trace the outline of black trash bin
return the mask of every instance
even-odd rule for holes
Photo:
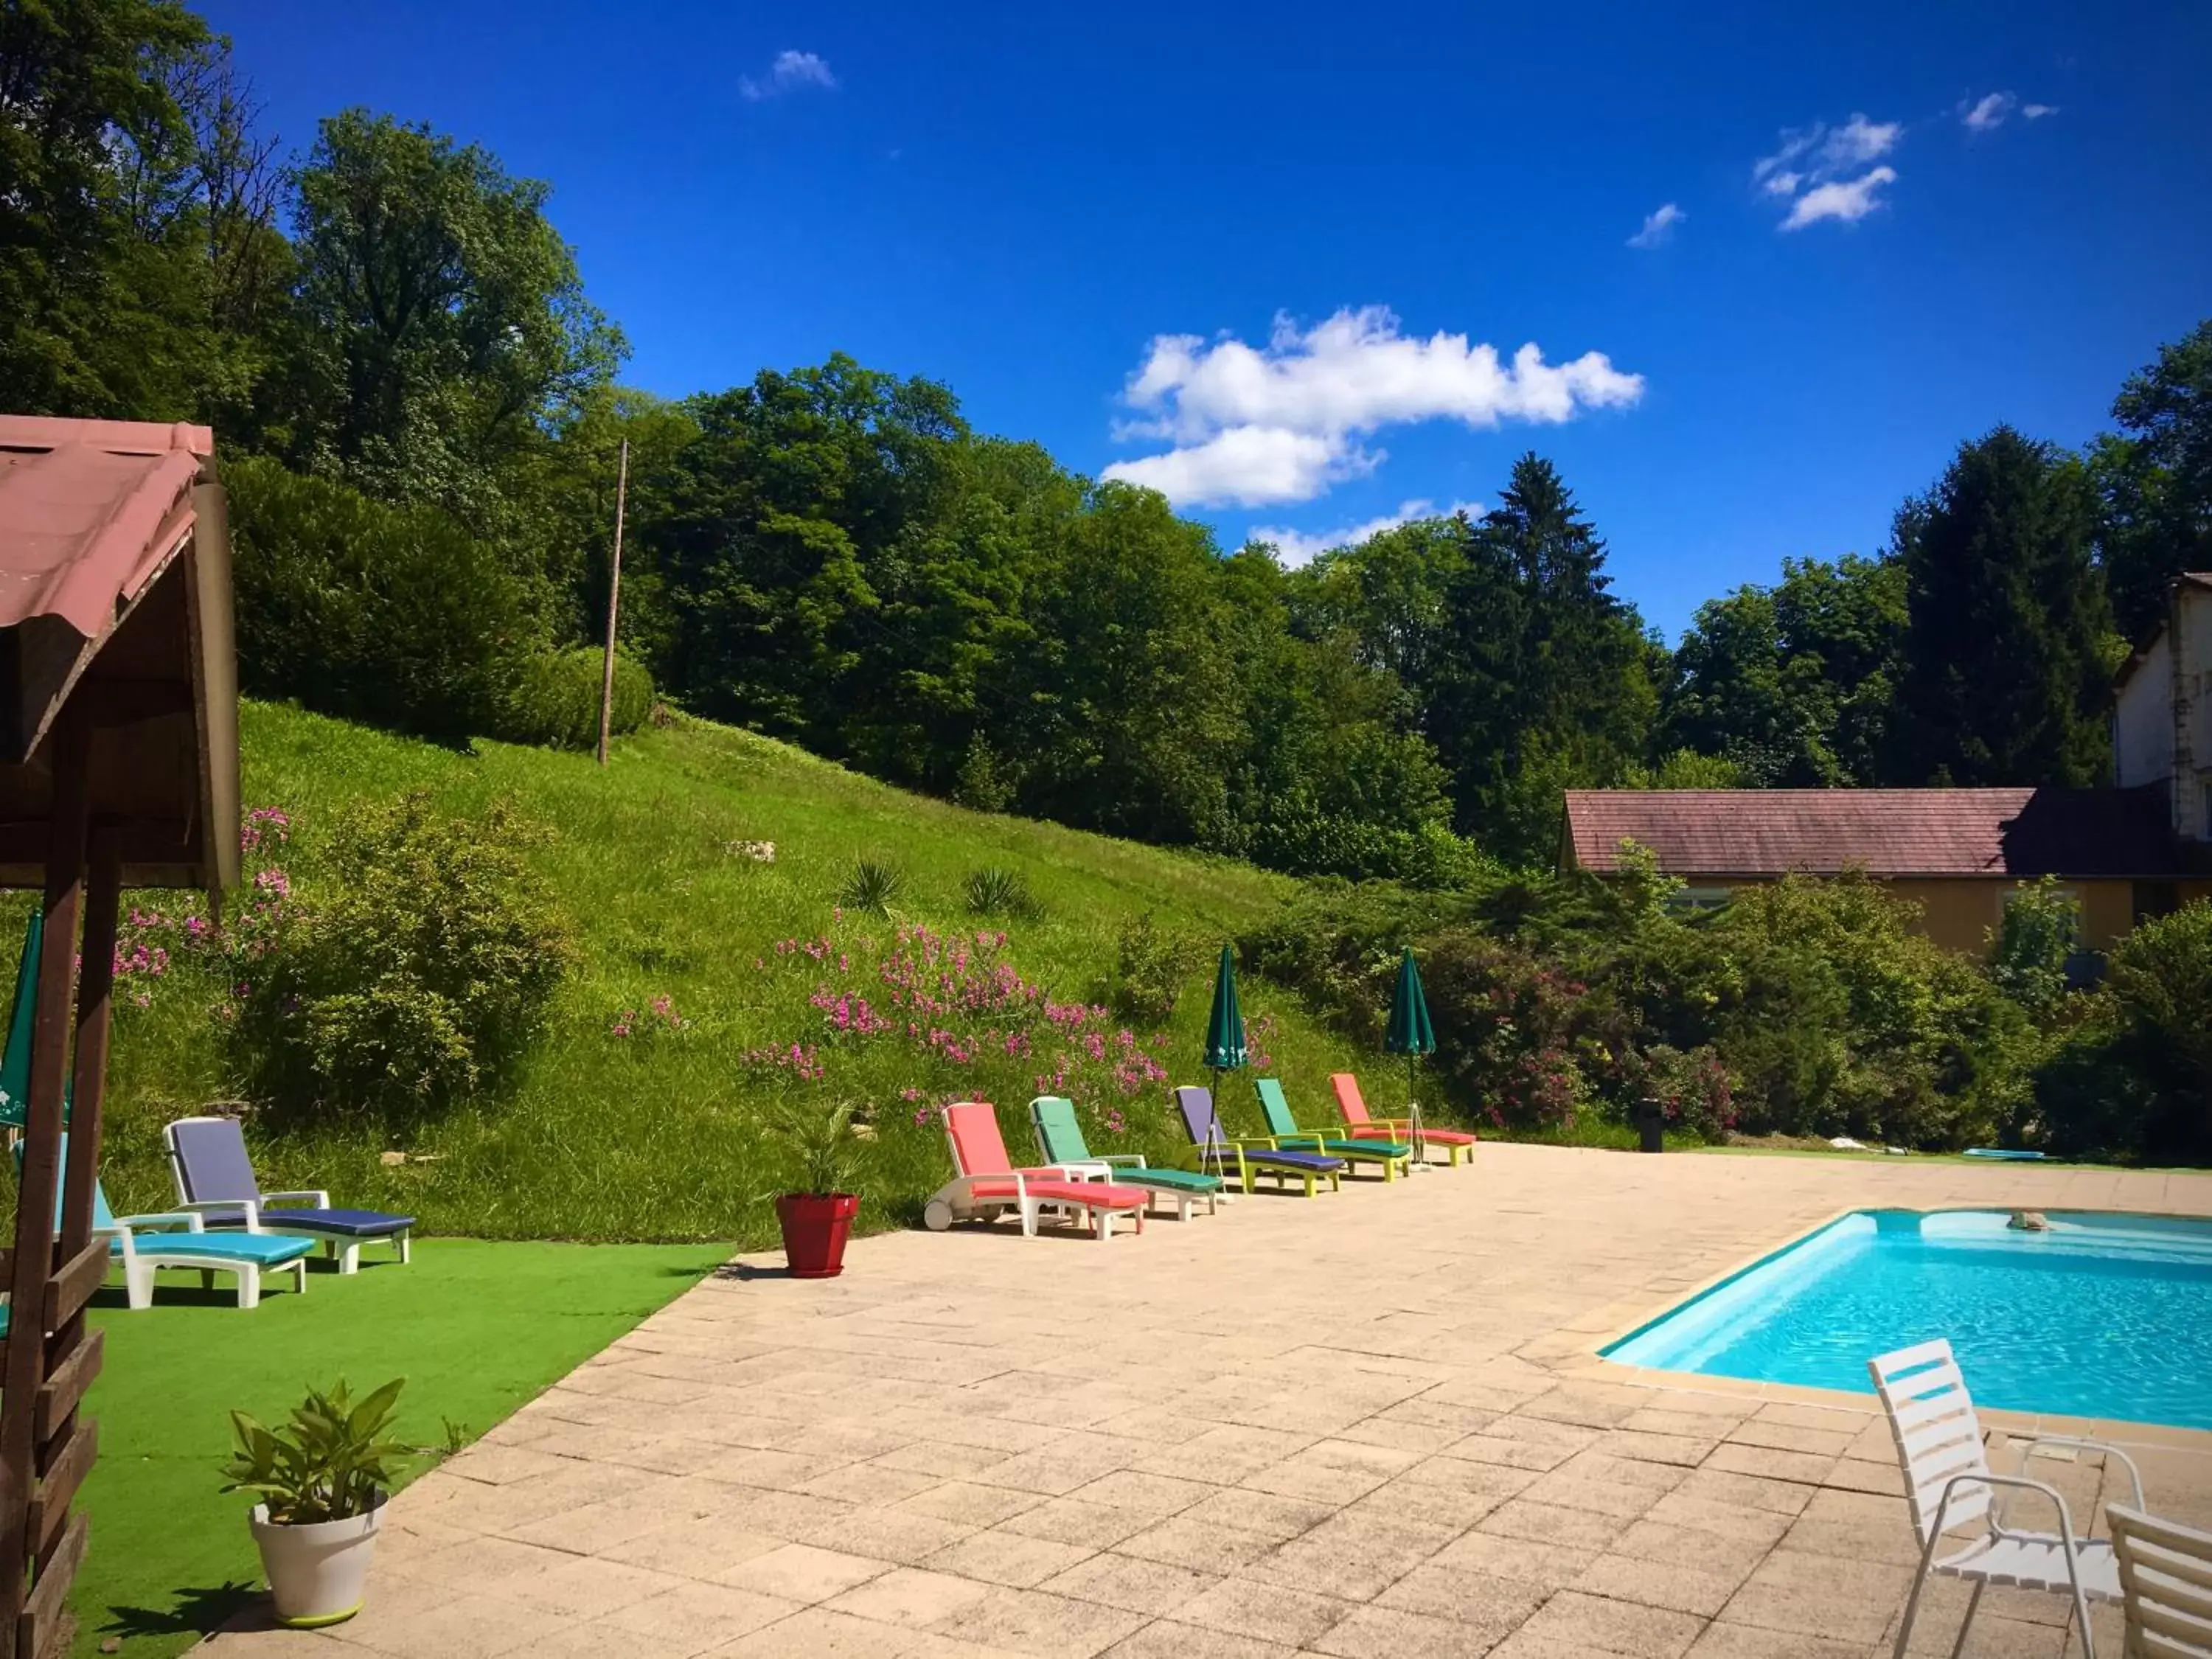
[[[1645,1098],[1637,1102],[1632,1110],[1631,1119],[1640,1137],[1640,1151],[1646,1153],[1663,1152],[1664,1110],[1658,1100]]]

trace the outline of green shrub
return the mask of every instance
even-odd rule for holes
[[[842,908],[885,914],[904,890],[906,878],[898,869],[871,860],[859,860],[841,890],[838,901]]]
[[[245,458],[226,465],[234,546],[240,689],[250,695],[295,701],[313,710],[449,743],[497,732],[539,641],[526,584],[504,567],[497,552],[429,507],[392,507],[331,481],[295,475],[267,459]]]
[[[1186,935],[1159,925],[1149,911],[1123,921],[1117,933],[1115,967],[1106,989],[1106,1000],[1114,1010],[1134,1026],[1154,1029],[1164,1026],[1172,1017],[1182,989],[1200,966],[1197,945]]]
[[[511,740],[555,748],[593,749],[597,744],[605,667],[604,647],[589,646],[535,654],[525,665],[512,693],[500,733]],[[653,707],[654,690],[649,670],[620,650],[617,653],[610,730],[617,735],[635,731],[645,724]]]
[[[1996,1127],[1992,1105],[1978,1085],[1992,1047],[2006,1029],[2005,1004],[1984,974],[1969,958],[1944,951],[1913,928],[1917,910],[1862,874],[1827,880],[1799,877],[1741,890],[1710,925],[1741,975],[1741,995],[1715,1019],[1716,1043],[1739,1085],[1737,1104],[1746,1129],[1822,1135],[1846,1134],[1923,1147],[1954,1146],[1987,1138]]]
[[[474,818],[435,818],[422,793],[350,818],[337,830],[313,890],[301,890],[282,926],[241,943],[234,1013],[256,1091],[281,1115],[315,1108],[415,1114],[493,1088],[539,1029],[568,956],[568,927],[519,850],[534,834],[501,802]]]
[[[1025,877],[1020,872],[1000,866],[987,866],[970,872],[963,881],[963,893],[968,908],[975,915],[1003,915],[1021,919],[1033,919],[1041,914],[1041,908],[1032,893]]]
[[[1737,1122],[1733,1086],[1726,1067],[1713,1048],[1705,1046],[1686,1052],[1661,1043],[1635,1056],[1626,1080],[1635,1097],[1657,1101],[1668,1125],[1694,1133],[1708,1142],[1722,1142]]]
[[[2212,1164],[2212,901],[2198,901],[2170,915],[2145,921],[2113,948],[2103,986],[2087,1002],[2085,1018],[2035,1075],[2034,1091],[2041,1138],[2051,1150],[2068,1156],[2097,1156],[2163,1164]]]
[[[2060,889],[2055,877],[2046,876],[2036,884],[2021,884],[2007,896],[2000,927],[1990,931],[1990,975],[2000,990],[2033,1014],[2047,1015],[2063,1001],[2068,991],[2067,965],[2079,934],[2080,908],[2075,897]]]
[[[1428,939],[1421,969],[1437,1044],[1435,1062],[1457,1105],[1500,1128],[1559,1131],[1570,1127],[1610,1070],[1604,1051],[1591,1040],[1583,983],[1534,951],[1461,926],[1434,935]]]

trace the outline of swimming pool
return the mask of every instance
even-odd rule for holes
[[[1938,1336],[1950,1339],[1977,1402],[1996,1407],[2212,1429],[2212,1223],[2136,1215],[2050,1212],[2046,1233],[2008,1229],[2008,1211],[1879,1211],[1847,1215],[1673,1310],[1602,1351],[1621,1364],[1871,1393],[1865,1362],[1875,1355]]]

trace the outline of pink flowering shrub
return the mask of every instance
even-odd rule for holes
[[[640,1042],[690,1030],[694,1023],[677,1012],[672,997],[665,994],[652,998],[644,1009],[624,1009],[618,1013],[611,1024],[610,1034],[616,1038]]]
[[[886,942],[872,936],[787,938],[752,961],[756,973],[805,975],[813,981],[807,1002],[817,1018],[813,1042],[780,1043],[746,1051],[744,1064],[816,1080],[879,1051],[897,1054],[935,1079],[973,1080],[945,1098],[979,1097],[990,1085],[1068,1096],[1080,1102],[1125,1099],[1164,1085],[1168,1073],[1152,1054],[1159,1038],[1141,1039],[1102,1006],[1057,1000],[1020,972],[1002,928],[940,932],[918,925],[896,928]],[[1100,1126],[1121,1133],[1127,1124],[1117,1110]],[[932,1121],[932,1106],[921,1105],[914,1115],[918,1126]],[[920,1101],[926,1091],[908,1087],[901,1097]],[[842,909],[832,926],[842,929]]]

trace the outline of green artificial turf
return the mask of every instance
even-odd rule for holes
[[[410,1473],[431,1467],[453,1434],[471,1440],[712,1270],[726,1255],[714,1245],[594,1245],[435,1239],[417,1242],[406,1267],[373,1248],[359,1274],[345,1279],[318,1263],[303,1297],[270,1284],[258,1310],[239,1311],[225,1277],[204,1293],[193,1274],[163,1273],[152,1310],[127,1311],[118,1288],[100,1292],[92,1318],[106,1333],[104,1368],[85,1408],[99,1422],[99,1460],[80,1500],[90,1520],[90,1547],[70,1601],[79,1628],[73,1654],[94,1655],[104,1640],[119,1638],[121,1653],[151,1659],[179,1652],[258,1594],[260,1580],[242,1496],[219,1492],[231,1408],[280,1419],[308,1387],[345,1380],[360,1390],[406,1376],[396,1427],[401,1438],[427,1449]]]

